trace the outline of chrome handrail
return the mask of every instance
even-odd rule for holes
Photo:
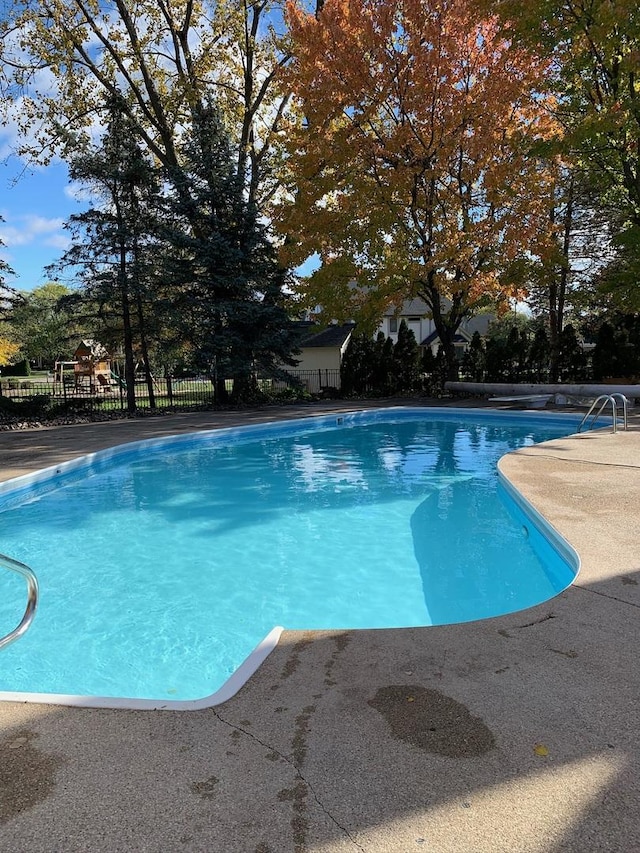
[[[26,632],[32,623],[38,603],[38,595],[39,591],[37,579],[34,573],[28,566],[5,555],[0,554],[0,566],[15,572],[25,578],[27,585],[27,590],[28,596],[26,609],[22,619],[15,629],[0,639],[0,649],[8,645],[16,640]]]
[[[622,403],[623,415],[623,427],[626,432],[628,425],[628,408],[629,400],[623,393],[619,392],[614,392],[609,395],[614,400],[619,398]]]
[[[603,411],[608,402],[611,402],[612,408],[613,424],[613,433],[617,433],[617,409],[615,400],[613,395],[603,394],[598,397],[592,404],[590,408],[583,418],[578,427],[578,434],[598,404],[602,401],[600,408],[596,414],[592,418],[591,424],[593,425]],[[625,420],[625,429],[626,427],[626,418]]]

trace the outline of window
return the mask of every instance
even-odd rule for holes
[[[398,329],[398,318],[396,317],[391,317],[389,320],[389,332],[392,333],[397,333]]]

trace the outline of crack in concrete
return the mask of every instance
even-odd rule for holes
[[[640,608],[640,604],[635,603],[591,588],[575,583],[568,589],[574,588],[606,598],[636,608]]]
[[[514,626],[515,629],[522,629],[535,626],[549,620],[556,618],[555,613],[551,612],[533,621],[522,625]]]
[[[530,457],[548,459],[561,462],[565,462],[573,464],[590,465],[602,467],[606,467],[633,470],[638,470],[639,465],[620,463],[601,462],[594,460],[577,459],[558,456],[550,454],[532,453],[523,453],[522,450],[527,450],[530,448],[522,448],[514,452],[518,455]]]
[[[367,853],[366,849],[356,840],[347,828],[340,823],[326,807],[321,800],[313,786],[304,775],[299,767],[294,760],[272,745],[264,741],[255,734],[240,726],[222,717],[219,712],[213,708],[209,709],[220,722],[236,731],[240,732],[259,744],[263,747],[271,750],[281,758],[294,769],[297,778],[303,782],[308,788],[313,796],[314,800],[322,811],[331,821],[361,853]]]

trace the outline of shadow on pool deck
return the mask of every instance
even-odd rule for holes
[[[470,624],[421,629],[326,633],[285,633],[278,648],[237,696],[218,708],[192,713],[89,710],[8,703],[0,705],[0,830],[6,851],[201,851],[210,853],[325,853],[352,850],[374,853],[432,850],[441,853],[550,853],[640,850],[640,785],[636,711],[640,695],[640,670],[637,665],[640,567],[635,536],[640,518],[640,428],[636,422],[627,434],[571,437],[511,454],[500,462],[503,472],[579,551],[583,565],[576,584],[551,601],[530,610]],[[128,429],[71,427],[22,435],[41,445],[20,458],[23,465],[94,447],[102,441],[146,437],[148,429],[170,432],[212,420],[210,415],[149,426],[149,421],[126,422]],[[0,436],[0,465],[21,456],[21,443],[14,433]]]

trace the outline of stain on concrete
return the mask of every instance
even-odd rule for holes
[[[272,853],[272,851],[270,847],[264,842],[260,842],[257,846],[254,851],[254,853]]]
[[[292,762],[296,770],[296,781],[292,788],[280,790],[277,798],[282,801],[288,800],[292,801],[292,816],[290,822],[294,846],[294,853],[304,853],[307,849],[307,841],[309,829],[307,814],[307,800],[309,788],[301,773],[307,753],[307,737],[311,717],[316,710],[316,705],[304,706],[301,713],[296,717],[294,732],[292,740]]]
[[[58,756],[44,753],[35,747],[33,743],[39,735],[35,732],[25,729],[13,733],[0,742],[0,823],[5,823],[23,812],[32,808],[47,799],[54,791],[57,771],[65,762]]]
[[[339,656],[347,647],[352,638],[348,632],[342,632],[331,636],[331,639],[335,645],[335,649],[330,658],[325,665],[325,675],[324,682],[325,686],[333,686],[337,683],[332,677],[333,669]]]
[[[309,721],[316,708],[315,704],[304,707],[302,713],[295,719],[295,728],[292,743],[293,752],[292,756],[294,765],[298,768],[302,767],[306,758],[307,748],[306,736],[309,730]]]
[[[210,776],[207,780],[192,782],[190,787],[192,791],[203,799],[207,800],[211,800],[215,797],[218,784],[220,780],[214,776]]]
[[[293,816],[290,823],[292,829],[295,853],[305,853],[307,847],[306,843],[309,830],[309,824],[306,814],[307,808],[306,799],[308,795],[308,789],[306,784],[300,783],[296,788],[293,806]]]
[[[278,792],[277,797],[280,802],[289,802],[294,800],[295,792],[295,788],[283,788]]]
[[[453,758],[465,758],[483,755],[495,746],[495,738],[482,719],[471,714],[466,706],[439,691],[416,685],[391,685],[379,689],[374,698],[367,703],[380,713],[387,721],[395,737],[428,752]]]
[[[627,576],[623,576],[621,579],[621,583],[624,585],[638,585],[638,581],[635,579]]]
[[[310,633],[306,633],[293,647],[290,655],[284,666],[280,676],[280,680],[283,681],[292,676],[298,669],[300,662],[300,655],[312,641],[312,637]]]
[[[578,657],[578,654],[574,649],[564,650],[552,648],[548,648],[552,652],[564,656],[571,659],[574,659]]]
[[[279,761],[283,758],[282,757],[279,753],[275,751],[271,751],[271,752],[266,754],[265,757],[266,759],[274,762]]]

